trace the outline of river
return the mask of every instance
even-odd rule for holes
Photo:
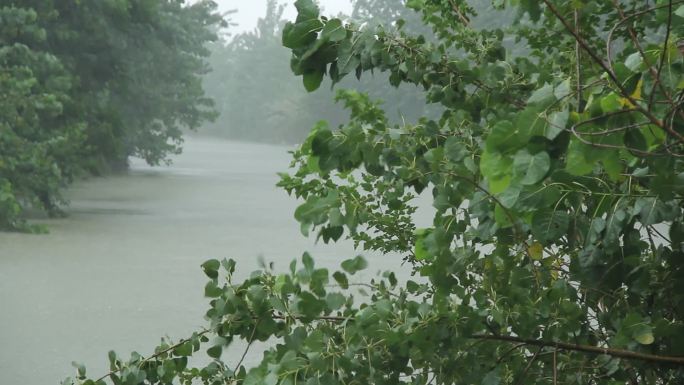
[[[43,385],[56,384],[73,373],[72,360],[84,363],[92,375],[104,373],[107,366],[107,352],[112,349],[126,356],[133,350],[145,355],[165,336],[182,338],[204,325],[203,315],[207,302],[202,296],[206,279],[199,266],[208,258],[233,258],[237,260],[239,273],[245,276],[257,267],[260,256],[284,270],[291,260],[308,250],[321,265],[334,268],[342,260],[356,255],[351,244],[319,245],[301,235],[293,214],[298,202],[274,186],[278,179],[276,172],[287,170],[290,158],[285,147],[241,143],[205,138],[189,138],[182,155],[175,157],[172,165],[153,168],[133,159],[131,170],[125,174],[78,182],[66,192],[71,201],[66,218],[46,220],[50,233],[43,235],[0,233],[0,384]],[[398,266],[397,260],[371,260],[371,266]]]

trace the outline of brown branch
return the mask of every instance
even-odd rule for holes
[[[579,42],[575,41],[575,48],[576,64],[575,68],[576,72],[576,82],[577,102],[578,104],[577,109],[579,113],[583,112],[584,108],[584,103],[582,93],[582,83],[581,60],[581,48]],[[577,8],[574,12],[574,16],[575,28],[578,32],[580,29],[579,11]]]
[[[463,14],[458,7],[458,6],[453,0],[449,0],[450,6],[451,4],[452,9],[457,15],[461,21],[466,27],[470,27],[470,22],[468,18],[463,15]]]
[[[543,348],[544,347],[539,347],[539,348],[534,354],[531,358],[516,382],[515,385],[519,385],[523,382],[526,377],[526,375],[529,370],[538,357],[541,352]]]
[[[553,385],[557,385],[557,379],[558,375],[557,370],[557,350],[556,348],[553,352]]]
[[[478,334],[464,337],[470,339],[509,342],[531,346],[535,346],[543,348],[548,347],[558,350],[607,355],[618,358],[651,362],[662,364],[672,364],[684,366],[684,357],[667,356],[635,352],[629,350],[568,343],[533,339],[528,339],[512,336],[492,334]],[[316,317],[315,320],[333,321],[337,322],[352,321],[355,319],[349,317],[333,317]],[[280,318],[276,316],[275,319],[282,319],[286,317]]]
[[[526,339],[518,337],[502,335],[474,335],[469,338],[496,341],[500,341],[518,343],[523,343],[530,346],[546,347],[554,348],[558,350],[572,351],[577,352],[607,355],[618,358],[651,362],[663,364],[672,364],[684,366],[684,357],[678,357],[641,353],[628,350],[567,343],[561,342],[546,341],[533,339]]]
[[[625,87],[619,80],[614,72],[609,67],[603,59],[599,57],[589,45],[582,37],[569,23],[560,13],[556,7],[548,0],[542,0],[547,6],[550,11],[563,25],[568,32],[573,36],[576,41],[582,48],[592,59],[597,64],[603,69],[620,92],[638,111],[649,119],[655,125],[665,130],[681,142],[684,142],[684,136],[680,134],[667,125],[660,119],[659,119],[650,111],[642,107],[634,97],[629,93]]]
[[[652,107],[654,95],[655,86],[659,85],[662,93],[668,98],[668,104],[673,104],[671,97],[663,85],[660,78],[660,72],[656,70],[645,53],[641,45],[633,28],[629,25],[628,30],[631,39],[645,63],[654,78],[654,89],[652,90],[648,105],[649,109]],[[612,0],[614,6],[621,18],[611,29],[608,35],[606,45],[606,51],[609,67],[613,70],[610,62],[611,58],[612,37],[617,28],[631,19],[662,8],[668,7],[668,5],[655,6],[641,11],[635,12],[629,15],[625,15],[617,0]],[[684,2],[680,0],[676,3],[680,3]]]
[[[576,132],[577,134],[589,136],[602,136],[611,134],[616,133],[630,129],[645,126],[650,124],[650,122],[639,122],[641,123],[636,123],[618,127],[613,128],[600,131],[590,132]]]
[[[516,344],[502,354],[497,360],[497,364],[501,363],[505,357],[512,353],[514,351],[522,347],[527,346],[525,343],[518,343],[520,344]],[[482,342],[485,340],[479,340],[476,342]]]
[[[656,71],[658,75],[652,87],[651,94],[651,98],[649,102],[649,106],[652,103],[655,92],[655,88],[660,82],[659,74],[660,76],[667,55],[668,49],[668,43],[670,39],[672,26],[673,2],[672,0],[668,0],[668,17],[666,27],[666,33],[663,48],[658,66]],[[666,94],[668,98],[672,103],[674,107],[671,97]]]
[[[313,321],[321,321],[342,322],[352,320],[350,317],[327,316],[326,316],[317,316],[319,317],[314,317]],[[272,315],[272,318],[278,320],[286,320],[290,319],[299,320],[305,319],[305,317],[299,316]]]
[[[510,342],[518,344],[514,348],[518,348],[523,345],[532,346],[536,346],[540,348],[528,365],[529,367],[542,349],[548,347],[558,350],[607,355],[618,358],[651,362],[661,364],[672,364],[684,366],[684,357],[676,357],[642,353],[621,349],[609,348],[559,342],[520,338],[514,336],[481,334],[471,336],[466,338],[484,341],[491,341]],[[180,340],[179,342],[160,351],[144,359],[137,364],[139,367],[146,363],[158,358],[163,355],[196,338],[215,331],[216,330],[206,329],[189,338]],[[353,321],[352,317],[319,316],[314,318],[315,321],[325,321],[338,322]],[[126,367],[121,367],[106,374],[97,379],[96,382],[102,381],[122,371]],[[276,315],[271,318],[280,320],[293,319],[299,320],[303,318],[299,316],[291,317]],[[252,332],[249,344],[253,341],[259,319],[253,318],[258,321]],[[249,348],[248,345],[235,371],[239,368],[245,357]]]
[[[254,340],[255,335],[261,319],[257,319],[251,334],[249,338],[248,343],[240,359],[235,367],[233,371],[233,376],[235,379],[236,375],[236,374],[243,362]]]
[[[568,130],[582,143],[597,148],[606,148],[626,150],[641,156],[653,156],[664,155],[664,153],[655,153],[624,146],[596,143],[585,139],[582,135],[591,136],[600,136],[618,132],[642,126],[649,124],[647,122],[643,122],[604,130],[597,132],[581,132],[577,131],[578,127],[588,124],[613,116],[638,111],[634,109],[625,109],[622,110],[611,112],[579,122],[571,126]],[[669,153],[674,156],[680,156],[677,154]]]
[[[577,131],[577,127],[592,122],[590,121],[597,120],[594,118],[575,124],[568,130],[582,143],[597,148],[606,148],[622,150],[626,150],[634,154],[641,156],[661,156],[665,153],[656,153],[648,151],[645,151],[625,146],[597,143],[585,139],[581,135],[605,135],[613,132],[617,132],[631,128],[646,125],[642,123],[625,126],[594,133],[585,133]],[[669,155],[677,157],[683,157],[683,154],[678,154],[668,151]]]
[[[159,357],[175,349],[188,342],[192,341],[192,338],[182,339],[177,343],[150,356],[144,359],[138,363],[138,367]],[[97,383],[118,373],[122,371],[124,367],[120,368],[112,371],[102,376],[95,381]],[[214,330],[207,329],[200,332],[195,336],[193,336],[194,338],[202,336]]]

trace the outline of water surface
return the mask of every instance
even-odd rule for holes
[[[74,372],[70,363],[75,360],[85,363],[92,375],[105,373],[109,349],[125,354],[135,349],[145,356],[164,334],[179,339],[202,327],[206,301],[202,296],[206,280],[198,265],[208,258],[235,258],[240,273],[245,275],[257,267],[259,255],[284,269],[290,261],[309,249],[320,264],[331,267],[356,254],[349,243],[332,246],[317,246],[302,236],[292,214],[298,202],[276,187],[277,171],[286,171],[290,158],[285,147],[271,146],[192,138],[187,141],[183,155],[177,157],[170,167],[152,168],[136,160],[127,174],[79,182],[68,191],[71,202],[67,218],[47,221],[50,231],[48,235],[0,234],[0,384],[42,385],[55,384]],[[383,261],[385,269],[390,261]]]

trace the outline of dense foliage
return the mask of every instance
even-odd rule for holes
[[[410,83],[423,87],[430,101],[446,107],[441,119],[424,119],[415,124],[391,125],[378,105],[361,93],[347,90],[338,94],[352,113],[349,123],[336,132],[319,123],[295,155],[293,174],[283,174],[280,186],[306,201],[295,212],[304,233],[314,232],[327,243],[348,236],[362,248],[402,256],[418,277],[404,282],[390,271],[375,280],[358,282],[351,276],[367,266],[361,256],[344,261],[335,273],[317,267],[307,254],[286,273],[277,274],[265,268],[243,282],[233,282],[234,262],[211,260],[202,266],[210,280],[204,292],[211,300],[207,329],[174,344],[166,340],[152,356],[123,360],[111,353],[111,372],[97,381],[86,380],[85,369],[79,366],[79,378],[66,383],[101,384],[190,383],[221,384],[678,384],[684,381],[684,241],[682,200],[684,193],[684,62],[680,40],[684,33],[684,4],[672,1],[621,0],[598,2],[567,0],[493,2],[517,14],[515,23],[483,23],[476,27],[476,4],[460,0],[408,0],[405,5],[422,12],[424,22],[433,28],[435,40],[322,16],[312,0],[297,0],[298,18],[283,28],[283,44],[292,50],[292,67],[310,91],[317,88],[326,76],[337,82],[347,75],[384,70],[392,84]],[[248,342],[274,340],[259,365],[248,370],[241,360],[221,361],[221,350],[237,338]],[[431,194],[435,214],[432,227],[417,229],[412,221],[416,194]],[[204,367],[188,368],[188,358],[205,343],[212,362]]]
[[[99,173],[126,166],[128,156],[136,155],[155,165],[180,149],[182,127],[195,128],[214,116],[211,101],[205,97],[201,85],[201,76],[208,70],[204,59],[208,54],[205,43],[215,40],[215,29],[222,21],[215,13],[215,3],[203,0],[190,6],[176,0],[70,1],[25,0],[4,2],[0,11],[0,180],[0,228],[26,228],[19,215],[24,207],[33,206],[55,214],[61,201],[60,189],[81,172]]]

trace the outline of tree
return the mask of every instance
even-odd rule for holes
[[[419,278],[400,283],[392,272],[355,287],[351,276],[367,265],[361,256],[344,261],[334,274],[316,267],[307,253],[283,275],[265,268],[241,283],[233,283],[234,262],[211,260],[202,266],[210,280],[204,291],[211,300],[208,328],[177,344],[165,343],[151,356],[124,362],[112,355],[112,372],[103,378],[127,384],[157,383],[168,383],[177,376],[186,384],[197,378],[208,384],[523,384],[672,384],[684,382],[684,239],[683,222],[684,60],[676,45],[684,31],[684,5],[671,1],[582,2],[559,0],[496,2],[517,12],[517,21],[504,27],[473,27],[475,8],[463,1],[411,0],[406,5],[420,11],[439,39],[436,44],[402,32],[392,33],[320,16],[315,2],[297,0],[298,18],[283,29],[283,44],[292,50],[292,69],[314,90],[326,75],[336,82],[352,72],[387,71],[393,84],[410,83],[423,87],[430,101],[446,106],[441,119],[424,119],[413,125],[391,126],[378,104],[356,91],[342,91],[338,96],[352,112],[350,122],[336,132],[319,123],[295,155],[295,172],[282,175],[281,186],[305,201],[295,213],[304,233],[314,232],[326,243],[350,236],[361,248],[402,255]],[[226,363],[220,359],[222,348],[237,338],[251,342],[278,338],[275,346],[265,352],[261,364],[248,370],[239,362]],[[430,191],[435,213],[432,227],[417,229],[412,220],[416,194]],[[187,369],[187,357],[214,336],[207,353],[216,359],[204,368]],[[528,55],[512,55],[505,41],[523,41]]]
[[[36,9],[48,31],[46,48],[66,64],[77,79],[73,97],[74,101],[66,113],[86,121],[87,144],[90,150],[90,171],[97,172],[125,167],[129,156],[139,156],[154,165],[164,160],[168,154],[178,153],[182,142],[180,127],[194,129],[213,117],[212,102],[203,95],[200,77],[209,71],[204,59],[210,54],[205,45],[216,39],[215,26],[223,22],[216,12],[216,4],[211,1],[200,1],[190,5],[184,5],[185,1],[165,0],[140,1],[136,0],[93,2],[56,2],[37,0],[21,2],[22,6]]]
[[[38,23],[38,15],[34,10],[21,8],[3,7],[0,11],[0,109],[0,229],[15,228],[27,228],[19,217],[24,200],[50,211],[55,211],[61,199],[58,191],[68,179],[73,178],[75,158],[79,156],[84,141],[83,124],[61,119],[65,103],[69,103],[72,78],[59,60],[53,55],[40,49],[46,38],[46,31]]]
[[[85,173],[99,174],[126,167],[129,155],[139,156],[151,164],[160,164],[170,154],[181,152],[182,128],[194,129],[215,116],[211,100],[204,96],[200,77],[208,70],[204,59],[209,53],[204,45],[216,38],[215,28],[225,22],[215,13],[216,4],[210,1],[200,1],[188,6],[177,0],[68,1],[26,0],[5,2],[0,10],[0,102],[0,229],[36,230],[21,218],[22,209],[33,206],[55,216],[63,202],[60,191],[76,177]]]

